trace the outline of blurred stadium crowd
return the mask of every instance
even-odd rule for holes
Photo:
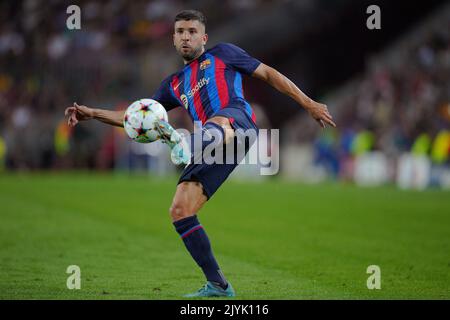
[[[3,170],[55,168],[63,169],[80,168],[110,169],[118,166],[117,154],[127,152],[118,148],[117,137],[123,140],[123,135],[111,128],[89,124],[71,130],[65,124],[62,111],[74,101],[105,108],[124,108],[133,101],[151,95],[163,78],[181,66],[179,58],[174,54],[171,39],[174,14],[184,8],[186,3],[180,0],[135,1],[131,2],[119,0],[105,2],[77,1],[82,10],[82,30],[67,30],[66,25],[68,3],[59,1],[37,1],[27,0],[22,2],[1,2],[0,9],[0,166]],[[326,176],[351,180],[355,171],[355,160],[358,156],[376,151],[382,153],[389,162],[398,160],[405,152],[428,157],[435,165],[448,166],[450,149],[450,9],[446,8],[421,24],[413,31],[368,61],[367,67],[345,85],[330,92],[325,99],[339,127],[335,130],[319,130],[316,123],[302,112],[283,123],[281,127],[281,144],[284,149],[297,146],[306,146],[300,150],[311,154],[311,165],[322,169]],[[208,14],[208,30],[213,30],[227,22],[225,17],[243,15],[257,7],[269,6],[271,1],[248,0],[244,1],[228,0],[217,2],[202,2],[201,6],[194,6]],[[176,127],[190,128],[188,117],[178,110],[170,115]],[[264,119],[264,104],[257,107],[261,127],[270,126]],[[388,181],[392,180],[398,167],[396,163],[388,166],[392,168]],[[257,100],[253,89],[248,96],[251,103]],[[286,164],[283,169],[289,171],[292,166]],[[304,170],[298,165],[293,170]]]
[[[392,46],[370,60],[365,71],[338,91],[331,94],[326,101],[336,115],[336,120],[339,125],[338,130],[328,130],[320,132],[309,122],[301,118],[292,119],[283,138],[294,143],[303,143],[310,139],[314,140],[314,162],[323,166],[329,175],[345,179],[353,179],[355,172],[355,159],[362,155],[373,152],[381,152],[387,160],[388,180],[394,180],[401,164],[397,160],[406,153],[419,157],[425,157],[431,161],[428,165],[448,168],[450,148],[450,14],[448,5],[447,10],[443,10],[424,23],[420,24],[415,30],[398,41]]]

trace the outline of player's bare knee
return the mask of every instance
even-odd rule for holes
[[[234,137],[235,137],[235,133],[234,129],[230,126],[228,127],[222,127],[224,128],[224,132],[225,136],[224,141],[225,144],[228,144],[233,141]]]
[[[227,144],[234,140],[235,134],[235,132],[231,124],[229,119],[225,117],[217,116],[219,117],[214,117],[208,120],[208,122],[212,122],[220,126],[223,130],[224,135],[223,140],[224,138],[224,143]]]
[[[189,211],[186,205],[181,202],[174,202],[170,208],[169,210],[172,220],[175,221],[188,217],[188,216],[192,215]]]
[[[200,182],[194,181],[187,181],[180,183],[177,187],[177,191],[173,200],[172,205],[169,210],[172,220],[176,221],[196,214],[206,200],[206,197],[204,196],[202,186]]]

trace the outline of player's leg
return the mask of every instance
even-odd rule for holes
[[[231,125],[230,120],[226,117],[220,116],[216,116],[209,119],[206,123],[206,125],[211,124],[213,123],[223,129],[220,131],[224,134],[222,138],[224,143],[226,144],[231,143],[235,135],[233,127]]]
[[[207,200],[200,182],[192,181],[183,181],[178,186],[170,210],[170,214],[175,228],[181,237],[187,249],[190,253],[192,257],[200,267],[205,275],[207,282],[213,284],[212,290],[216,286],[224,290],[217,290],[214,292],[218,295],[223,291],[223,295],[234,295],[232,288],[228,288],[228,284],[220,269],[218,264],[213,254],[209,239],[203,227],[198,220],[197,213]]]
[[[173,203],[170,210],[173,222],[177,231],[183,239],[184,243],[194,259],[202,269],[208,281],[206,285],[190,297],[209,296],[234,296],[235,294],[231,284],[227,283],[214,257],[209,240],[203,228],[198,221],[196,214],[204,204],[216,191],[238,164],[239,160],[232,163],[212,164],[198,163],[192,161],[186,167],[181,175]],[[239,128],[246,127],[242,119],[242,110],[237,113],[230,111],[222,116],[214,117],[204,124],[201,134],[193,133],[191,137],[193,144],[191,145],[192,155],[196,156],[195,139],[202,142],[196,146],[202,151],[212,143],[222,145],[232,141],[235,143],[234,130],[228,117],[229,115]],[[205,137],[214,139],[203,139]]]
[[[173,222],[175,222],[188,217],[196,214],[206,202],[207,198],[203,192],[202,186],[200,182],[196,181],[184,181],[178,185],[169,211]]]
[[[202,130],[194,132],[191,136],[191,156],[190,163],[198,164],[204,162],[211,163],[212,159],[208,159],[211,155],[204,154],[205,149],[209,146],[209,150],[222,148],[224,144],[233,139],[230,137],[234,131],[231,127],[227,118],[223,117],[214,117],[210,119],[202,126]]]
[[[188,163],[198,163],[202,161],[203,153],[206,147],[213,143],[215,148],[232,141],[234,137],[234,131],[228,118],[222,116],[218,116],[210,119],[204,124],[200,132],[194,132],[191,136],[191,146],[190,150],[185,140],[175,130],[169,123],[158,119],[156,127],[160,133],[164,143],[168,144],[171,149],[171,156],[172,160],[175,164]]]

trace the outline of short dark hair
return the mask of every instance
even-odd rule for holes
[[[207,23],[205,15],[201,12],[196,10],[184,10],[180,12],[175,16],[175,22],[178,21],[185,21],[196,20],[203,24],[206,30],[206,23]]]

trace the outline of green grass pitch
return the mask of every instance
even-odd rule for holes
[[[434,190],[422,192],[398,190],[394,187],[360,188],[350,185],[330,183],[315,185],[294,184],[274,179],[263,183],[243,183],[227,181],[200,213],[199,217],[207,232],[220,265],[237,292],[237,299],[450,299],[450,192]],[[204,282],[203,275],[189,255],[171,223],[168,211],[177,180],[137,176],[79,173],[51,174],[0,174],[0,299],[181,299],[183,294],[197,290]],[[69,290],[66,286],[68,265],[78,265],[81,269],[81,290]],[[368,290],[366,283],[369,276],[366,272],[368,265],[378,265],[381,269],[381,290]]]

